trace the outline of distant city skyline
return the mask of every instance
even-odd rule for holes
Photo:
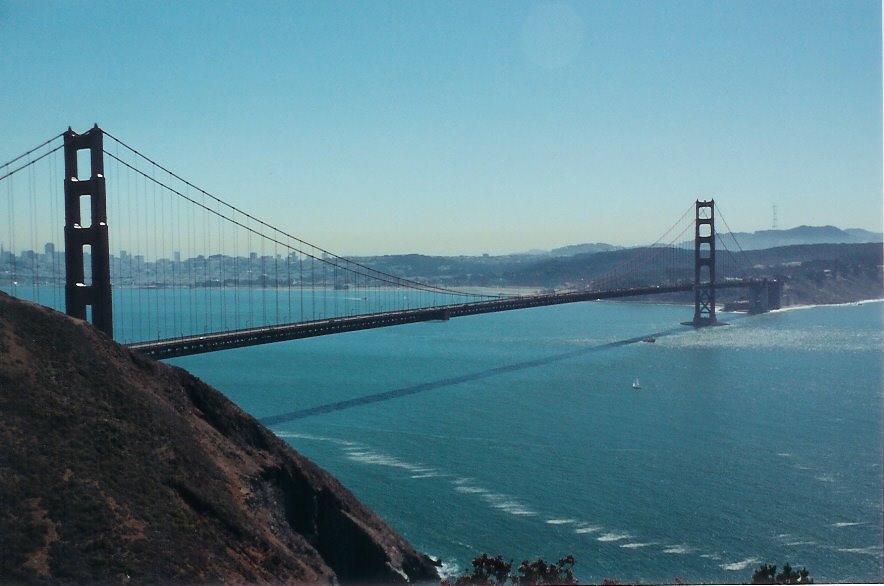
[[[0,163],[71,125],[78,132],[98,124],[213,194],[306,240],[345,256],[411,253],[438,255],[507,254],[595,241],[628,246],[649,243],[695,199],[715,198],[733,231],[770,229],[775,205],[778,227],[831,225],[882,231],[881,3],[876,1],[616,2],[537,2],[441,4],[392,1],[248,4],[115,2],[75,3],[0,3],[0,57],[9,91],[0,96],[5,122]]]
[[[277,251],[272,254],[262,253],[257,250],[244,251],[236,256],[223,252],[184,254],[178,250],[167,251],[159,255],[153,254],[132,254],[128,250],[111,248],[110,257],[124,260],[131,259],[151,262],[162,261],[179,262],[216,256],[247,258],[252,260],[293,257],[294,258],[312,256],[319,258],[329,258],[329,254],[312,249],[307,252],[293,249],[288,252]],[[811,228],[811,234],[804,233],[793,236],[795,243],[836,243],[844,241],[857,242],[874,242],[872,235],[882,238],[884,232],[827,225],[813,227],[803,226],[771,228],[745,233],[756,238],[763,234],[788,234],[804,228]],[[40,254],[36,249],[27,247],[12,249],[0,238],[0,263],[5,254],[14,252],[17,257]],[[499,256],[543,254],[556,250],[556,247],[548,249],[520,250],[500,253]],[[64,249],[53,242],[45,242],[42,247],[44,256],[64,253]],[[572,243],[559,248],[579,248],[583,245],[610,245],[612,243]],[[826,238],[832,235],[823,228],[833,228],[841,233],[845,240]],[[631,245],[612,245],[616,247],[627,248],[649,246],[650,242]],[[425,254],[418,251],[402,251],[388,254],[399,255]],[[739,242],[743,249],[756,249],[760,246],[752,246],[747,242]],[[360,258],[360,255],[339,255],[345,258]],[[866,233],[860,235],[847,233],[856,230]],[[490,253],[479,253],[471,256],[488,256]],[[716,230],[722,236],[729,234],[721,230]],[[784,243],[774,243],[767,246],[780,246]],[[465,256],[463,255],[434,255],[438,256]],[[84,254],[89,256],[88,247]],[[380,255],[361,255],[369,257]],[[686,238],[693,238],[691,233]]]

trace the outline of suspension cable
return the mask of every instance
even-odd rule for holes
[[[56,152],[65,146],[62,144],[49,151],[48,151],[28,162],[8,172],[0,177],[0,181],[5,179],[24,169],[29,167],[44,158]],[[27,153],[0,167],[4,167],[26,155],[34,151],[32,150]]]
[[[161,165],[104,130],[103,133],[124,147],[182,182],[221,204],[239,213],[264,227],[275,231],[303,245],[314,249],[319,253],[324,254],[331,258],[343,261],[370,272],[368,275],[352,269],[345,269],[357,274],[374,278],[380,278],[373,275],[380,275],[390,280],[380,279],[386,282],[419,290],[434,291],[459,296],[490,298],[500,298],[502,295],[478,294],[469,294],[459,291],[417,282],[377,270],[350,259],[345,258],[303,240],[274,227],[226,202],[195,185]],[[210,212],[220,215],[229,221],[247,229],[243,224],[238,223],[207,207],[200,204],[168,186],[162,185],[167,189],[175,192]],[[251,230],[257,235],[268,240],[273,241],[291,250],[304,253],[298,248],[278,241],[256,230]],[[316,257],[322,262],[332,265],[336,264],[325,258]],[[129,166],[125,161],[119,160],[125,165]],[[139,171],[130,166],[134,171]],[[113,157],[112,153],[106,153]]]
[[[64,133],[59,133],[61,134],[56,135],[37,146],[1,165],[0,164],[0,168],[8,167],[13,163],[29,155],[47,145],[53,141],[63,136]]]
[[[717,213],[721,218],[729,234],[731,234],[732,239],[736,245],[746,262],[748,267],[750,268],[754,266],[750,259],[749,255],[742,249],[739,242],[735,236],[733,231],[728,224],[725,218],[720,205],[716,203],[716,209]],[[726,246],[725,245],[725,249],[731,252]]]

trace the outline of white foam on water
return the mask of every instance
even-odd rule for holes
[[[793,541],[791,542],[787,542],[782,545],[789,547],[793,547],[807,545],[814,545],[817,543],[813,541]]]
[[[355,442],[296,432],[283,431],[275,433],[280,438],[291,438],[327,442],[341,446],[346,458],[355,462],[368,465],[378,465],[405,470],[412,473],[411,478],[416,479],[449,476],[433,468],[420,464],[408,463],[391,456],[377,452]]]
[[[350,443],[341,449],[346,452],[361,452],[367,450],[368,448],[359,445],[354,443]]]
[[[488,493],[487,489],[479,487],[469,486],[464,485],[460,485],[455,487],[455,491],[458,492],[468,494],[479,494]]]
[[[729,571],[741,571],[746,569],[751,566],[760,562],[760,558],[747,558],[740,561],[722,564],[718,565],[723,569]]]
[[[783,453],[777,453],[776,455],[780,457],[788,458],[793,456],[793,454],[785,452],[781,452]]]
[[[671,554],[683,555],[688,554],[695,550],[690,546],[682,544],[677,545],[671,545],[666,547],[663,551],[664,553]]]
[[[720,560],[722,559],[720,555],[716,554],[700,554],[700,557],[703,558],[715,560]]]
[[[838,307],[857,306],[872,303],[880,303],[884,302],[884,298],[880,299],[861,300],[854,302],[849,302],[833,304],[821,304],[799,305],[795,305],[784,307],[779,309],[771,310],[770,313],[780,313],[799,310],[820,308],[827,307]]]
[[[438,571],[439,577],[443,580],[450,578],[454,578],[458,576],[460,572],[459,566],[455,563],[449,562],[430,556],[432,560],[440,564]]]
[[[536,516],[537,513],[516,500],[512,497],[495,493],[485,492],[480,494],[481,498],[490,504],[494,508],[515,516]]]
[[[628,549],[635,549],[642,548],[654,545],[656,545],[656,542],[631,542],[629,543],[622,544],[618,547]]]
[[[832,483],[836,482],[836,480],[833,475],[829,474],[821,474],[823,475],[815,476],[814,478],[819,481],[823,482]]]
[[[864,554],[862,555],[882,556],[882,550],[881,546],[868,546],[870,547],[858,548],[838,548],[837,551],[847,553]]]
[[[831,525],[833,527],[839,528],[857,526],[866,524],[863,522],[848,522],[844,521],[846,522],[837,522]]]
[[[492,506],[503,511],[515,516],[536,516],[537,513],[514,501],[507,502],[493,503]]]
[[[274,433],[278,438],[299,439],[314,441],[328,442],[343,445],[350,445],[353,443],[343,440],[309,434],[287,431],[275,431]]]
[[[394,457],[385,454],[362,448],[347,448],[345,450],[347,459],[361,464],[381,466],[405,470],[414,474],[425,474],[437,471],[420,464],[405,462]]]
[[[557,519],[553,518],[555,519],[551,519],[545,520],[546,524],[553,525],[557,525],[572,524],[577,522],[573,519]]]
[[[594,533],[602,531],[603,528],[599,526],[583,526],[577,527],[574,531],[574,533],[579,534],[587,534]]]
[[[617,532],[608,532],[596,538],[599,542],[614,542],[618,541],[632,538],[633,536],[627,533]]]

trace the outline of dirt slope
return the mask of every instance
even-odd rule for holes
[[[214,390],[183,370],[151,361],[110,341],[87,324],[0,293],[0,582],[43,581],[85,583],[125,582],[140,583],[279,583],[386,582],[435,579],[433,565],[327,473],[299,454]]]

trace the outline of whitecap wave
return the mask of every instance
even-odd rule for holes
[[[466,494],[479,494],[488,493],[487,489],[479,487],[463,485],[455,486],[455,491]]]
[[[519,502],[512,497],[505,495],[485,492],[479,495],[494,508],[515,516],[535,516],[538,514],[523,504]]]
[[[313,441],[327,442],[342,445],[353,445],[352,442],[347,441],[334,438],[327,437],[291,431],[274,431],[274,434],[278,437],[286,439],[299,439]]]
[[[632,535],[627,533],[617,532],[608,532],[596,538],[599,542],[614,542],[632,538]]]
[[[651,546],[656,544],[656,542],[631,542],[622,544],[618,547],[628,549],[637,549]]]
[[[690,546],[682,544],[677,545],[670,545],[663,549],[663,552],[668,554],[683,555],[691,553],[694,549]]]
[[[722,564],[718,565],[723,569],[729,571],[741,571],[746,569],[751,566],[760,562],[760,558],[747,558],[740,561]]]
[[[456,563],[443,560],[430,556],[433,561],[439,564],[438,574],[441,580],[445,580],[449,578],[454,578],[458,576],[460,572],[460,568]]]
[[[837,522],[832,524],[831,526],[836,528],[840,528],[856,526],[866,524],[863,522],[841,521],[843,522]]]
[[[510,502],[501,502],[492,504],[493,507],[515,516],[536,516],[537,513],[515,501]]]
[[[435,472],[437,471],[418,463],[411,463],[400,460],[392,456],[363,448],[348,448],[344,450],[348,460],[362,464],[387,467],[405,470],[413,474],[426,474]]]
[[[599,526],[580,526],[575,529],[573,533],[580,534],[588,534],[593,533],[600,532],[603,528]]]
[[[870,547],[856,548],[838,548],[837,551],[847,553],[852,553],[859,554],[876,556],[880,557],[882,554],[882,550],[881,546],[868,546]]]
[[[782,539],[793,537],[791,533],[781,533],[776,536],[777,538]]]
[[[545,522],[550,525],[559,525],[572,524],[576,522],[574,519],[559,519],[555,518],[553,519],[547,519]]]

